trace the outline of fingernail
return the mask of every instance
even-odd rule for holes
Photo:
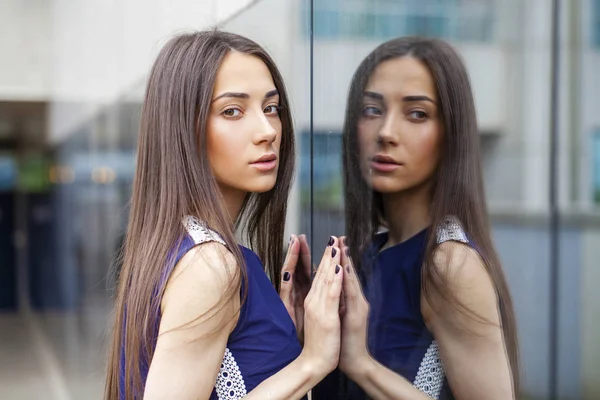
[[[349,275],[350,273],[350,267],[348,266],[346,266],[346,271]]]
[[[333,259],[336,255],[336,250],[334,247],[332,250],[332,257]]]
[[[341,268],[340,265],[336,265],[335,274],[338,274]]]
[[[334,239],[331,235],[328,243],[328,246],[332,246],[334,243]]]
[[[345,247],[346,245],[347,247],[347,243],[346,238],[345,236],[342,240],[342,241]]]
[[[290,280],[291,276],[291,274],[290,273],[286,271],[283,276],[283,280],[287,282],[288,281]]]
[[[293,236],[290,236],[290,238],[288,244],[291,244],[293,240]]]
[[[347,248],[345,248],[345,254],[348,258],[349,254],[349,249]]]

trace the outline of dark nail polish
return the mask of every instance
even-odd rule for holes
[[[283,276],[283,280],[286,282],[290,280],[291,276],[291,274],[290,273],[286,271]]]
[[[346,270],[347,274],[350,274],[350,267],[348,266],[346,266]]]
[[[336,252],[337,253],[335,248],[333,248],[332,251],[332,258],[336,256]]]
[[[334,238],[331,236],[328,242],[328,246],[332,246],[334,243]]]
[[[293,240],[293,236],[290,236],[290,238],[288,244],[288,245],[291,244]]]
[[[340,265],[336,265],[335,273],[338,274],[341,268],[340,269]]]

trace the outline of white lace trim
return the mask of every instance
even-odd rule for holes
[[[187,216],[183,219],[183,223],[188,233],[192,239],[196,244],[200,244],[212,241],[217,242],[223,245],[226,245],[226,242],[222,239],[220,235],[208,228],[204,222],[193,216]]]
[[[414,383],[415,387],[434,399],[438,399],[441,393],[444,381],[445,374],[440,356],[437,342],[433,340],[426,352],[418,370]]]
[[[222,364],[216,382],[215,389],[219,400],[225,399],[230,400],[235,400],[242,399],[247,393],[243,377],[237,364],[232,354],[228,348],[226,348]]]
[[[469,243],[466,233],[464,231],[460,222],[457,217],[451,216],[446,216],[441,222],[436,231],[437,235],[437,243],[440,244],[447,241],[457,241],[463,243]]]

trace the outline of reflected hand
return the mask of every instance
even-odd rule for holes
[[[291,318],[295,325],[300,342],[303,343],[304,339],[304,301],[311,287],[311,259],[309,247],[305,235],[296,236],[292,235],[281,273],[282,280],[280,288],[280,296]],[[300,261],[300,267],[297,266]]]
[[[339,366],[342,371],[351,378],[361,373],[360,368],[364,367],[372,360],[367,348],[367,329],[369,310],[369,305],[364,296],[359,279],[353,266],[352,262],[347,253],[348,249],[344,243],[345,237],[340,238],[341,260],[344,271],[343,287],[344,303],[340,308],[341,322],[341,338],[340,361]]]

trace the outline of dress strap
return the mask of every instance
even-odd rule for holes
[[[216,242],[226,246],[226,243],[220,235],[214,231],[209,228],[204,222],[197,218],[189,215],[183,218],[183,223],[185,228],[188,234],[192,239],[196,245],[208,242]]]
[[[468,244],[470,242],[464,230],[460,221],[457,217],[453,216],[448,216],[443,218],[436,230],[437,240],[437,245],[448,241],[455,241]]]

